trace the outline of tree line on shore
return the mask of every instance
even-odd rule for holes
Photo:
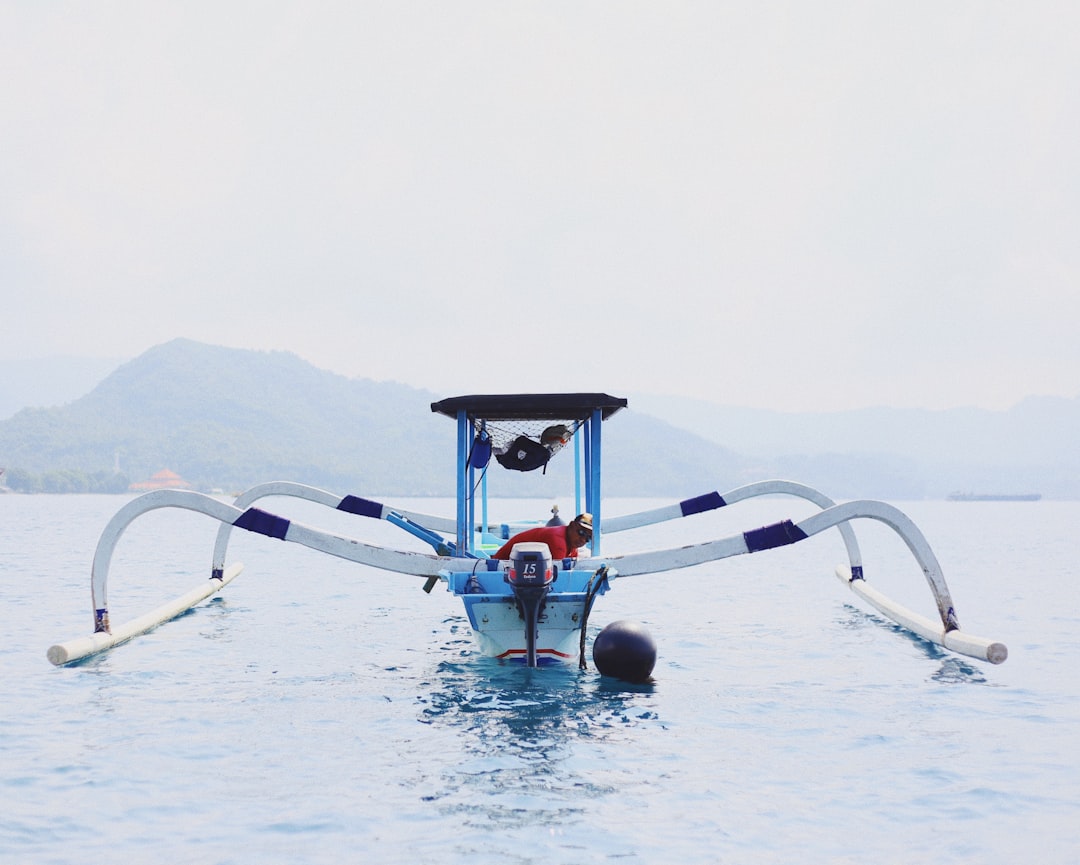
[[[18,468],[14,468],[4,472],[2,479],[9,491],[23,493],[52,493],[57,494],[82,493],[114,494],[127,492],[131,482],[125,474],[109,471],[100,471],[88,472],[76,469],[51,470],[37,473]]]

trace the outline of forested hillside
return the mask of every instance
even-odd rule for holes
[[[0,460],[11,488],[32,491],[120,491],[166,467],[201,489],[238,490],[265,480],[288,479],[345,492],[408,495],[453,495],[455,424],[429,410],[432,402],[444,396],[393,383],[348,378],[316,368],[290,353],[230,349],[179,339],[150,350],[116,370],[85,396],[60,408],[25,409],[0,424]],[[732,482],[738,470],[736,458],[724,449],[648,417],[625,410],[606,423],[606,492],[617,495],[694,495]],[[553,495],[565,489],[573,465],[567,454],[552,462],[547,473],[511,473],[493,466],[490,481],[493,495]]]

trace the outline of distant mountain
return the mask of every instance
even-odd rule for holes
[[[1080,498],[1080,398],[1028,397],[1006,412],[964,408],[936,411],[913,409],[872,408],[830,413],[790,413],[723,406],[701,401],[667,396],[637,395],[630,397],[639,410],[665,417],[670,423],[757,461],[763,471],[819,485],[835,497],[940,498],[955,490],[1003,493],[1040,492],[1051,498]]]
[[[116,369],[86,395],[60,408],[26,408],[0,424],[0,463],[11,477],[68,475],[78,472],[99,479],[119,476],[126,482],[143,480],[162,469],[171,469],[199,488],[241,489],[264,480],[289,479],[344,492],[425,496],[454,494],[454,423],[430,411],[430,404],[443,396],[393,383],[348,378],[316,368],[291,353],[230,349],[179,339],[152,349]],[[615,495],[694,495],[729,484],[738,471],[738,458],[726,449],[648,417],[626,410],[605,424],[605,493]],[[566,491],[573,460],[554,460],[546,473],[489,472],[492,495],[547,495]]]
[[[317,369],[290,353],[229,349],[178,339],[150,350],[115,370],[88,394],[61,408],[23,410],[0,425],[0,465],[32,472],[71,470],[93,473],[119,468],[130,480],[141,480],[167,467],[199,487],[239,488],[265,479],[300,479],[315,485],[363,484],[367,488],[386,488],[393,483],[391,452],[418,450],[407,461],[406,472],[416,471],[410,481],[420,495],[441,488],[437,455],[417,443],[424,438],[407,419],[429,411],[430,395],[400,385],[350,379]]]

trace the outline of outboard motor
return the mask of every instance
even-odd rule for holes
[[[519,603],[526,629],[527,667],[537,667],[536,640],[539,617],[554,579],[551,554],[547,544],[534,542],[522,542],[514,545],[511,551],[509,568],[507,578]]]

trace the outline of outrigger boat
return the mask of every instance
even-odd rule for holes
[[[840,532],[849,560],[835,571],[842,582],[877,610],[910,632],[956,653],[997,664],[1008,658],[1006,646],[962,631],[941,569],[923,534],[905,514],[884,502],[863,500],[837,504],[815,489],[786,480],[766,480],[721,493],[714,491],[659,508],[621,516],[604,516],[601,484],[602,426],[627,405],[627,400],[600,393],[460,396],[432,403],[432,411],[456,421],[456,514],[451,518],[398,509],[355,495],[341,495],[297,483],[280,481],[256,485],[230,503],[190,490],[158,490],[136,497],[117,512],[100,537],[90,571],[94,634],[52,646],[46,654],[54,665],[70,664],[114,647],[177,616],[223,588],[241,572],[243,564],[226,565],[228,543],[234,527],[294,543],[375,568],[423,578],[426,593],[440,582],[461,601],[482,654],[534,666],[556,663],[578,663],[584,667],[588,620],[594,601],[622,578],[689,567],[716,560],[790,545],[833,528]],[[198,512],[220,522],[209,576],[188,593],[125,624],[110,625],[106,582],[113,552],[124,530],[139,516],[164,507]],[[592,514],[593,536],[580,556],[553,561],[546,544],[515,544],[508,560],[492,558],[493,553],[529,523],[493,523],[489,518],[487,474],[493,464],[512,471],[546,470],[547,463],[565,448],[573,450],[575,512]],[[761,495],[798,497],[821,509],[800,522],[785,520],[727,537],[676,548],[602,557],[602,536],[722,508]],[[898,604],[868,584],[851,522],[867,518],[887,525],[902,538],[924,574],[937,608],[938,620],[929,619]],[[276,496],[297,497],[360,517],[388,521],[433,547],[431,554],[378,546],[300,524],[253,506],[257,500]]]

